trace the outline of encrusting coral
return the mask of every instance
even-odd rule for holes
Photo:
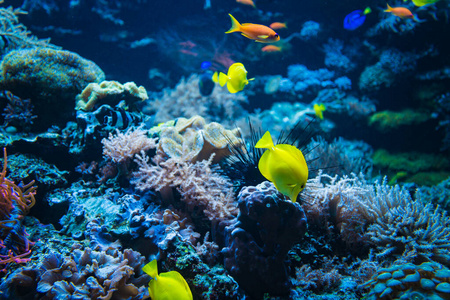
[[[76,110],[92,111],[96,105],[97,107],[99,102],[105,103],[113,106],[124,100],[126,105],[132,107],[136,102],[148,99],[148,95],[146,89],[142,86],[138,86],[133,82],[129,82],[122,84],[116,81],[103,81],[99,84],[94,82],[87,85],[80,94],[76,96]]]

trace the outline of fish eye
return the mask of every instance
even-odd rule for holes
[[[301,185],[301,188],[304,189],[305,188],[305,184]]]
[[[276,38],[280,36],[277,34],[274,35],[275,39]]]

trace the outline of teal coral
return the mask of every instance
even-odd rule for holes
[[[450,270],[438,263],[430,262],[426,262],[419,265],[409,263],[400,265],[395,265],[378,270],[371,280],[362,286],[371,288],[365,299],[370,300],[385,300],[389,299],[394,300],[425,299],[435,300],[442,299],[450,299]]]

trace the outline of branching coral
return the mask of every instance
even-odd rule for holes
[[[142,151],[146,151],[150,149],[156,148],[156,139],[148,138],[147,134],[147,130],[142,129],[141,127],[137,128],[130,127],[126,132],[122,133],[118,130],[116,130],[116,136],[109,132],[109,137],[102,140],[103,148],[103,155],[110,159],[116,163],[130,162],[134,156]]]
[[[170,158],[166,160],[157,154],[153,159],[155,165],[149,164],[149,157],[143,152],[137,155],[135,161],[139,165],[139,170],[133,173],[133,178],[132,182],[138,190],[144,191],[150,189],[158,191],[163,195],[163,198],[170,199],[173,197],[173,187],[180,193],[182,201],[186,203],[191,210],[197,206],[201,207],[206,215],[210,220],[215,222],[236,216],[238,211],[235,203],[233,190],[230,182],[224,177],[218,174],[216,168],[212,166],[212,161],[215,155],[211,155],[210,159],[192,163],[185,159],[181,158]]]
[[[31,253],[30,247],[33,244],[27,239],[25,231],[22,225],[23,216],[27,214],[32,206],[35,204],[35,191],[34,180],[28,184],[23,186],[19,186],[6,178],[7,159],[6,148],[4,148],[4,160],[3,169],[0,175],[0,264],[1,272],[4,272],[7,264],[11,262],[21,263],[29,260],[22,258]]]
[[[22,14],[26,14],[26,12],[18,8],[15,9],[11,7],[5,8],[0,8],[0,34],[3,38],[0,47],[1,56],[5,54],[12,50],[20,48],[44,47],[48,47],[59,48],[49,43],[50,39],[40,40],[31,34],[23,24],[19,23],[18,16]],[[0,4],[5,1],[1,0]]]

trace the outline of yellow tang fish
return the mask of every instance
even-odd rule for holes
[[[247,71],[242,63],[235,63],[230,66],[228,70],[228,75],[221,72],[218,74],[216,71],[213,75],[212,80],[217,83],[218,82],[223,87],[226,83],[228,89],[230,93],[235,93],[244,89],[245,85],[247,85],[249,81],[253,80],[255,78],[247,79]]]
[[[325,105],[323,104],[314,104],[313,108],[317,117],[322,120],[323,120],[323,111],[327,110],[326,109]]]
[[[181,274],[176,271],[165,272],[158,275],[157,265],[157,261],[154,260],[144,266],[142,270],[153,278],[149,283],[149,293],[152,300],[192,300],[193,296],[187,283]]]
[[[296,202],[297,196],[305,187],[308,177],[308,168],[304,157],[301,151],[294,146],[286,144],[275,145],[268,130],[256,144],[254,148],[267,148],[259,160],[258,167],[261,173],[265,178],[273,183],[279,192],[289,197],[292,202]]]

